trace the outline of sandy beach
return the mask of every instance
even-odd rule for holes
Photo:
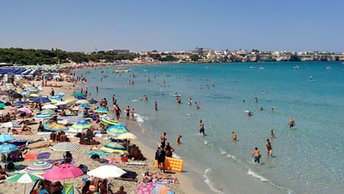
[[[140,139],[136,140],[133,140],[132,143],[139,146],[140,150],[147,159],[144,166],[139,166],[129,165],[119,162],[113,164],[118,167],[127,170],[137,172],[137,182],[112,179],[110,177],[109,182],[113,185],[112,190],[116,193],[120,186],[124,186],[126,192],[132,194],[136,193],[136,186],[143,181],[143,175],[146,171],[153,172],[158,172],[154,165],[155,150],[151,148],[153,146],[146,145],[144,139]],[[102,165],[98,162],[91,159],[89,155],[85,155],[89,151],[99,151],[100,144],[101,145],[109,142],[107,135],[97,136],[96,135],[95,140],[101,143],[97,146],[89,145],[80,145],[80,150],[72,152],[73,158],[76,166],[82,164],[87,166],[89,170],[91,170]],[[176,173],[171,176],[177,177],[177,184],[169,184],[168,187],[169,187],[179,194],[188,193],[203,193],[200,191],[196,190],[193,186],[192,180],[181,173]],[[55,93],[59,93],[61,92],[65,94],[64,99],[71,99],[74,91],[79,91],[83,86],[83,82],[73,86],[73,83],[64,81],[60,82],[50,81],[49,84],[55,85],[62,85],[62,87],[54,87]],[[24,184],[6,182],[2,182],[0,189],[0,193],[20,193],[24,191]],[[33,135],[14,135],[15,139],[38,140],[44,140],[47,144],[49,141],[49,135],[37,135],[38,124],[29,126],[32,128]],[[28,150],[28,154],[36,153],[49,152],[51,153],[50,160],[55,160],[62,159],[63,152],[53,151],[50,146],[45,148],[31,149]],[[132,121],[128,121],[122,118],[121,117],[120,122],[126,124],[127,126],[133,134],[139,134],[142,130],[136,122]],[[73,183],[75,187],[81,187],[83,178],[89,178],[89,176],[85,175],[74,179],[65,180],[64,183]],[[52,87],[44,87],[42,91],[38,92],[41,96],[49,96]],[[38,161],[40,160],[25,160],[19,163],[26,166]],[[109,153],[105,158],[116,158],[116,160],[120,160],[118,154]],[[70,136],[69,137],[71,142],[79,145],[78,140],[80,139]],[[26,185],[26,193],[29,193],[34,183],[30,183]],[[2,112],[3,116],[14,107],[6,107]],[[29,83],[36,85],[40,84],[40,81],[32,81]],[[6,134],[8,129],[2,128],[0,133]],[[6,164],[2,163],[2,167]],[[35,114],[36,110],[32,112]]]

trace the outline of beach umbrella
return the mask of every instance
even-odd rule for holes
[[[11,106],[11,104],[12,103],[8,102],[3,103],[7,106]]]
[[[25,168],[25,171],[29,173],[37,174],[42,175],[47,171],[50,170],[55,167],[53,164],[48,163],[44,161],[38,161],[40,162],[36,162],[32,164]]]
[[[126,174],[126,171],[113,165],[104,165],[92,170],[87,172],[87,175],[103,179],[112,178],[116,178],[120,177],[124,174]]]
[[[81,121],[79,121],[75,123],[70,127],[77,130],[86,130],[92,127],[92,124],[90,122],[83,120]]]
[[[41,108],[44,109],[57,109],[58,107],[54,105],[50,104],[46,104],[48,105],[45,105]]]
[[[175,192],[173,190],[166,186],[162,184],[157,184],[154,188],[152,192],[152,194],[175,194]]]
[[[20,108],[16,111],[19,112],[23,112],[27,114],[25,115],[29,115],[33,113],[32,112],[29,108],[22,107],[24,108]]]
[[[79,149],[79,146],[76,145],[72,143],[68,142],[61,142],[57,144],[52,147],[52,149],[54,149],[56,151],[75,151]]]
[[[46,123],[44,126],[45,129],[52,131],[65,131],[69,129],[65,126],[60,124],[58,124],[54,122],[50,123]]]
[[[11,176],[6,179],[8,182],[23,183],[25,184],[24,189],[24,194],[26,193],[26,183],[31,183],[44,178],[38,175],[33,174],[25,172],[26,173],[22,173],[16,172],[18,173],[15,173]]]
[[[155,189],[156,183],[152,182],[147,182],[149,183],[142,183],[137,185],[136,190],[136,194],[152,194],[154,187]]]
[[[18,128],[21,126],[15,121],[12,121],[4,123],[0,126],[0,128],[12,128],[10,129],[14,128]]]
[[[0,109],[2,109],[6,107],[7,106],[3,103],[0,103]]]
[[[95,108],[94,112],[99,113],[108,113],[109,111],[107,109],[103,107],[100,107],[96,109]]]
[[[114,124],[116,125],[112,125],[107,129],[107,133],[112,136],[118,136],[125,133],[128,133],[129,131],[126,126],[119,124]]]
[[[122,134],[118,136],[117,135],[117,139],[124,140],[125,139],[130,140],[134,140],[138,138],[133,134],[129,132],[127,133]]]
[[[65,95],[65,93],[61,92],[57,94],[57,96],[64,97]]]
[[[1,144],[0,147],[0,153],[8,153],[18,150],[18,146],[17,146],[13,144]]]
[[[12,98],[22,98],[24,97],[20,94],[18,93],[14,93],[10,95]]]
[[[54,104],[57,106],[59,106],[68,104],[70,102],[63,101],[59,101]]]
[[[61,164],[61,165],[54,168],[45,172],[43,178],[52,181],[58,181],[68,179],[72,179],[83,175],[83,171],[79,168],[73,165],[69,164]]]
[[[25,105],[28,103],[24,101],[16,101],[18,102],[14,102],[13,105],[16,106],[20,106]]]
[[[82,108],[80,107],[73,107],[72,110],[74,111],[78,111]]]
[[[0,142],[5,142],[14,140],[14,137],[10,135],[2,134],[0,136]]]
[[[127,149],[123,146],[119,144],[115,143],[109,143],[100,148],[102,151],[110,153],[128,153]]]
[[[81,99],[83,100],[78,100],[74,103],[79,104],[89,104],[89,101],[87,100]]]
[[[30,99],[32,102],[39,103],[44,103],[51,102],[51,100],[49,98],[45,97],[39,97]]]
[[[82,93],[74,93],[73,96],[76,97],[84,97],[86,95]]]
[[[34,93],[32,93],[28,96],[31,97],[39,97],[39,95]]]
[[[8,92],[1,90],[0,91],[0,95],[8,95]]]
[[[85,108],[89,108],[90,106],[90,105],[86,103],[83,103],[78,106]]]
[[[45,114],[54,115],[56,114],[56,112],[50,109],[46,109],[42,111],[41,114]]]

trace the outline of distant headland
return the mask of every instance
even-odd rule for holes
[[[312,51],[302,52],[280,51],[261,51],[254,49],[250,51],[246,50],[232,50],[234,51],[224,50],[218,51],[206,48],[198,48],[188,51],[159,51],[155,50],[151,51],[135,52],[131,52],[128,50],[112,50],[96,51],[88,53],[84,52],[69,52],[58,49],[45,50],[41,49],[6,48],[0,48],[0,65],[26,65],[47,64],[45,65],[64,63],[132,63],[139,64],[141,63],[145,64],[170,62],[173,63],[195,63],[246,62],[264,62],[287,61],[344,61],[344,53]]]

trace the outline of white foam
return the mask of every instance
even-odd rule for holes
[[[223,155],[227,154],[227,152],[221,149],[220,148],[220,153]]]
[[[136,121],[140,123],[143,123],[144,121],[144,117],[136,113],[135,114],[134,116],[136,117]]]
[[[131,101],[135,103],[139,101],[137,99],[133,99],[133,100]]]
[[[206,141],[204,141],[204,144],[207,145],[209,143]]]
[[[226,156],[231,159],[235,159],[234,160],[237,158],[235,156],[228,154]]]
[[[205,179],[204,181],[213,192],[217,193],[222,194],[223,192],[216,188],[215,187],[210,180],[208,176],[212,171],[209,167],[207,170],[206,168],[204,175],[203,175]]]
[[[264,182],[267,182],[269,180],[264,177],[254,172],[250,169],[249,169],[247,173],[247,174],[252,176]]]

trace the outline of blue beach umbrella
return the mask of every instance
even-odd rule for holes
[[[29,99],[33,102],[38,103],[44,103],[51,102],[51,100],[49,98],[45,97],[39,97],[35,98],[33,98]]]
[[[1,144],[0,147],[0,153],[8,153],[18,150],[18,146],[17,146],[13,144]]]
[[[95,109],[94,112],[99,113],[108,113],[109,112],[106,108],[102,107]]]
[[[107,133],[112,136],[118,136],[125,133],[128,133],[129,131],[127,127],[123,125],[119,124],[116,124],[111,126],[107,129]]]
[[[24,101],[18,101],[13,104],[15,106],[20,106],[25,105],[28,103]]]
[[[86,103],[83,103],[79,105],[80,107],[89,108],[90,106],[90,105]]]
[[[5,142],[14,140],[14,137],[10,135],[7,135],[4,134],[0,135],[0,142]]]
[[[79,121],[73,124],[71,127],[78,130],[86,130],[92,127],[92,124],[90,122],[83,120],[81,121]]]

